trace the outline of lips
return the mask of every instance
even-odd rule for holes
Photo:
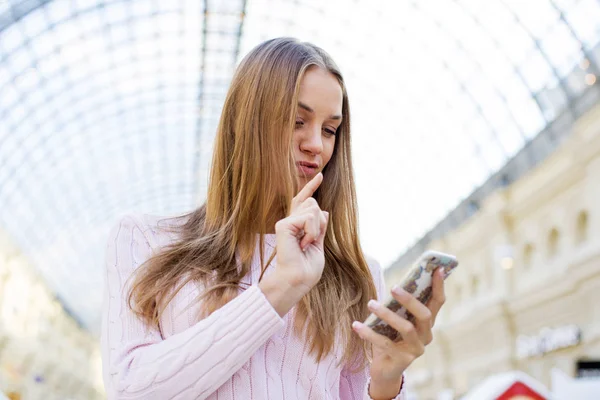
[[[316,173],[318,169],[318,164],[310,162],[302,161],[300,161],[296,163],[298,169],[301,173],[302,174],[308,177],[314,176]]]
[[[304,166],[312,168],[318,168],[318,164],[317,163],[302,161],[297,162],[298,165]]]

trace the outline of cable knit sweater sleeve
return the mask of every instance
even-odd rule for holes
[[[126,216],[111,230],[107,247],[106,260],[105,301],[103,311],[103,324],[101,336],[104,378],[108,399],[204,399],[214,392],[248,361],[264,342],[285,324],[257,286],[252,286],[223,307],[185,331],[163,339],[159,331],[144,324],[132,313],[127,304],[127,296],[131,283],[131,276],[135,269],[152,255],[152,249],[135,216]]]
[[[341,373],[340,382],[340,399],[365,400],[371,400],[369,393],[369,386],[370,378],[368,368],[354,373],[351,372],[350,368],[343,368]],[[372,259],[368,259],[369,264],[377,292],[378,300],[382,301],[386,299],[385,290],[386,290],[383,276],[383,272],[378,262]],[[401,391],[393,400],[404,400],[406,399],[404,382]]]

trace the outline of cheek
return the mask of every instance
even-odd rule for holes
[[[292,139],[293,148],[295,152],[298,150],[300,143],[300,135],[298,130],[295,130],[293,134]]]
[[[322,155],[324,163],[325,164],[326,164],[330,161],[335,145],[335,136],[330,140],[328,140],[324,142],[323,152]]]
[[[292,142],[295,144],[299,143],[300,138],[299,131],[298,129],[295,129],[292,134]]]

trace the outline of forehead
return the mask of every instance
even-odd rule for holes
[[[305,73],[300,82],[299,95],[299,100],[317,111],[320,109],[332,113],[341,113],[342,109],[343,95],[342,88],[336,77],[328,71],[318,67],[310,67]]]

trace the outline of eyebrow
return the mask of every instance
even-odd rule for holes
[[[298,106],[303,109],[309,112],[310,113],[314,113],[314,111],[312,108],[305,104],[301,102],[298,102]],[[341,120],[343,116],[339,115],[332,115],[328,118],[334,120]]]

